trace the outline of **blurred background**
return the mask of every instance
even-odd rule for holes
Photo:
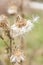
[[[25,42],[26,46],[25,50],[27,59],[25,65],[43,65],[43,0],[0,0],[0,14],[5,14],[6,15],[10,18],[11,24],[14,18],[14,16],[10,16],[7,12],[7,10],[10,4],[11,6],[13,4],[14,6],[15,4],[18,10],[18,13],[24,16],[24,19],[25,17],[28,21],[28,19],[32,19],[32,16],[39,16],[40,18],[37,24],[36,22],[34,25],[34,27],[32,31],[25,34]],[[4,48],[5,46],[2,40],[0,38],[0,65],[5,65],[3,55],[2,55],[4,52]],[[8,63],[8,65],[9,65],[9,64]]]

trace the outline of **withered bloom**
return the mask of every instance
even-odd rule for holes
[[[16,14],[17,14],[17,6],[15,5],[10,5],[8,8],[7,13],[11,15]]]
[[[13,38],[17,36],[25,33],[26,32],[27,32],[31,31],[33,27],[33,22],[32,24],[31,20],[27,20],[21,17],[22,16],[17,16],[17,18],[16,23],[11,26],[12,32],[11,34]],[[12,33],[13,33],[13,34],[12,35]]]
[[[10,60],[12,63],[20,63],[22,60],[22,63],[25,59],[25,57],[23,51],[20,50],[20,49],[16,49],[18,50],[15,50],[13,54],[11,55]]]
[[[3,33],[4,31],[4,34],[8,33],[10,29],[10,26],[7,16],[3,15],[0,15],[0,31],[1,29]]]
[[[10,26],[7,16],[3,15],[0,15],[0,27],[7,30],[9,27]]]
[[[21,28],[26,25],[26,19],[22,18],[21,16],[17,16],[16,25],[20,28]]]

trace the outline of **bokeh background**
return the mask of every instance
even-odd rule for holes
[[[36,22],[34,25],[34,27],[32,31],[25,34],[25,39],[24,39],[26,46],[25,48],[26,56],[27,59],[25,65],[43,65],[43,0],[0,0],[0,14],[4,14],[8,16],[11,24],[12,24],[13,20],[14,20],[14,16],[12,16],[8,15],[7,10],[7,9],[9,5],[10,3],[11,5],[10,1],[11,2],[16,5],[18,9],[18,13],[22,14],[21,13],[21,11],[24,16],[24,18],[28,19],[32,19],[32,16],[39,16],[40,18],[37,24]],[[4,42],[0,39],[0,65],[5,65],[4,58],[3,56],[4,52],[5,48],[4,50],[5,46]],[[21,10],[21,8],[22,8],[22,9]],[[8,42],[8,41],[7,40],[7,42]],[[9,64],[8,63],[8,65],[9,65]]]

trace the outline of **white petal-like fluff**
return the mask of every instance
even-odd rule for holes
[[[18,28],[15,24],[11,26],[11,30],[14,31],[10,34],[12,34],[12,37],[16,37],[16,36],[26,33],[24,32],[28,32],[31,31],[34,25],[33,24],[32,22],[31,24],[31,20],[28,20],[26,26],[21,27],[23,28]]]
[[[25,60],[24,56],[20,56],[21,61],[24,61]]]
[[[19,55],[21,56],[16,56],[12,55],[10,58],[10,62],[14,63],[18,62],[19,64],[20,62],[25,60],[24,57],[25,56]]]
[[[38,21],[40,17],[38,16],[34,17],[33,18],[33,23],[35,22],[39,22]]]
[[[25,25],[22,29],[23,33],[31,31],[33,27],[33,22],[32,24],[30,20],[28,20],[26,26]]]
[[[10,58],[10,62],[13,62],[11,63],[16,62],[16,56],[15,58],[13,54]]]

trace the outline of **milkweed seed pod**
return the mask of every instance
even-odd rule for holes
[[[10,5],[7,10],[7,13],[11,15],[16,14],[17,14],[17,6],[15,5]]]

